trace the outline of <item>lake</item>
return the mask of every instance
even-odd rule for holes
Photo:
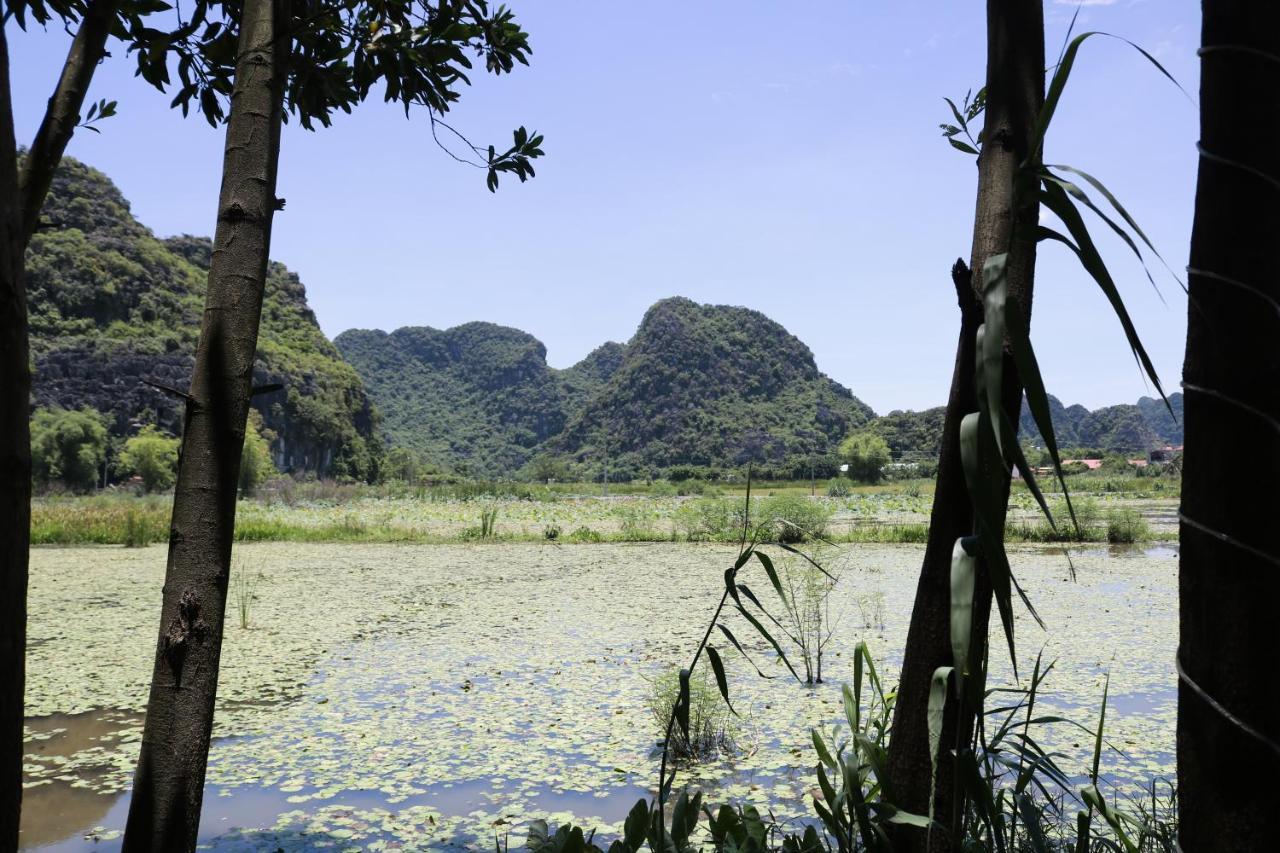
[[[201,836],[209,849],[473,849],[509,834],[512,848],[521,846],[529,819],[574,820],[609,834],[656,781],[658,728],[649,707],[654,678],[671,666],[686,665],[717,602],[733,548],[687,544],[315,545],[280,543],[237,545]],[[27,749],[23,845],[40,850],[117,850],[140,736],[157,628],[165,548],[36,548],[31,557]],[[1038,652],[1056,662],[1039,702],[1089,727],[1095,724],[1107,673],[1111,679],[1105,764],[1110,784],[1119,792],[1136,792],[1153,776],[1173,774],[1177,560],[1171,547],[1073,549],[1074,582],[1061,549],[1011,548],[1014,570],[1048,626],[1045,632],[1016,604],[1020,668],[1025,679]],[[737,751],[685,770],[679,778],[710,797],[766,804],[783,820],[809,815],[814,762],[808,729],[841,722],[840,683],[850,677],[854,645],[865,639],[891,685],[905,637],[923,546],[848,545],[825,555],[841,578],[830,599],[835,631],[825,663],[826,683],[808,689],[789,679],[761,642],[744,643],[770,679],[764,679],[724,643],[731,697],[742,716],[734,731]],[[1089,734],[1059,723],[1040,733],[1070,773],[1082,772],[1093,746]],[[991,685],[1012,678],[999,627],[993,636]],[[760,595],[769,587],[757,565],[747,579]],[[735,614],[734,633],[745,641],[751,629]]]

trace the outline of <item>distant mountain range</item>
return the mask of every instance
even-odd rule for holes
[[[683,469],[694,475],[752,464],[779,477],[807,470],[812,458],[831,468],[835,446],[848,431],[869,423],[874,413],[845,388],[819,372],[809,348],[764,314],[744,308],[698,304],[683,298],[669,298],[652,305],[627,344],[606,343],[570,369],[554,370],[545,363],[545,346],[524,332],[484,323],[471,323],[444,331],[416,326],[391,332],[352,330],[339,335],[334,343],[361,374],[384,417],[390,442],[418,450],[432,460],[482,477],[509,474],[540,453],[572,459],[590,475],[608,466],[614,478],[643,477]]]
[[[851,392],[819,371],[809,347],[759,311],[669,297],[649,307],[628,343],[604,343],[575,366],[560,371],[547,365],[545,345],[526,332],[479,321],[444,330],[421,326],[392,331],[349,330],[330,343],[320,331],[297,276],[273,261],[268,274],[256,382],[283,382],[285,390],[254,399],[272,436],[273,455],[282,470],[359,478],[374,477],[387,444],[410,449],[438,468],[476,477],[513,477],[537,457],[571,462],[580,476],[598,476],[607,468],[614,479],[670,475],[704,476],[752,464],[763,477],[826,476],[839,465],[834,450],[849,431],[866,427],[882,434],[898,457],[936,455],[944,412],[942,408],[877,416]],[[43,216],[54,226],[37,233],[27,257],[35,407],[95,408],[107,414],[114,435],[125,436],[147,422],[176,433],[181,427],[177,400],[150,382],[182,390],[189,381],[211,251],[209,239],[187,236],[159,239],[133,217],[127,202],[106,176],[68,157],[58,174]],[[1089,411],[1050,399],[1060,445],[1134,454],[1156,444],[1181,444],[1181,394],[1170,396],[1176,419],[1155,399]],[[1022,432],[1035,436],[1034,424],[1024,411]]]
[[[1124,454],[1144,454],[1147,450],[1164,445],[1181,445],[1183,441],[1182,412],[1183,394],[1176,392],[1169,396],[1169,408],[1160,400],[1142,396],[1136,404],[1121,404],[1103,407],[1092,411],[1079,404],[1065,406],[1053,395],[1047,396],[1057,444],[1066,450]],[[901,458],[930,458],[938,455],[945,412],[944,406],[920,411],[896,411],[876,418],[869,427],[885,438],[895,456]],[[1038,445],[1044,444],[1039,431],[1024,401],[1020,422],[1020,435]]]

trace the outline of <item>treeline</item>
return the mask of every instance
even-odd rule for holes
[[[121,436],[110,432],[108,417],[94,408],[86,407],[79,409],[37,409],[31,419],[32,480],[41,490],[83,493],[113,485],[131,486],[140,492],[151,493],[169,490],[174,484],[177,474],[180,439],[165,432],[154,424],[138,424],[131,435]],[[241,454],[239,489],[242,495],[250,494],[277,471],[272,461],[270,444],[273,434],[264,425],[261,417],[255,410],[250,416]]]

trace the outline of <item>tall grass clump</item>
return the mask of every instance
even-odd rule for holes
[[[646,502],[634,502],[628,501],[614,509],[613,514],[618,520],[620,538],[625,541],[654,541],[664,538],[656,529],[658,518],[654,508]]]
[[[237,564],[232,580],[232,588],[240,629],[248,629],[250,626],[253,602],[256,598],[256,588],[264,576],[261,571],[254,573],[250,572],[246,563],[242,561]]]
[[[496,520],[498,515],[498,508],[492,505],[482,508],[478,525],[466,528],[461,533],[462,538],[466,540],[492,540],[497,538]]]
[[[146,547],[152,541],[149,528],[145,518],[133,507],[126,512],[123,539],[123,545],[128,548]]]
[[[737,747],[737,732],[734,718],[708,677],[705,669],[697,671],[690,677],[688,699],[688,734],[679,726],[671,726],[671,716],[680,694],[679,670],[673,666],[651,681],[648,703],[658,740],[662,740],[670,729],[671,737],[668,746],[671,755],[680,762],[695,763],[712,759],[718,755],[732,753]]]

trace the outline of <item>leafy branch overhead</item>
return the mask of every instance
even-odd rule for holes
[[[506,5],[491,6],[486,0],[338,0],[334,2],[293,2],[284,95],[286,112],[307,129],[331,125],[336,112],[346,113],[381,89],[383,101],[401,104],[407,115],[414,106],[428,110],[434,126],[461,96],[461,87],[472,84],[471,74],[477,66],[495,75],[511,72],[517,64],[526,65],[532,51],[527,35]],[[200,0],[188,8],[158,0],[125,0],[113,35],[126,40],[137,65],[137,74],[160,91],[173,91],[171,104],[187,114],[194,108],[213,126],[225,120],[234,77],[241,3]],[[530,161],[542,155],[542,135],[517,128],[512,146],[501,152],[494,146],[483,149],[463,139],[481,161],[454,156],[486,170],[489,189],[496,189],[499,172],[511,172],[523,181],[535,174]],[[172,12],[173,26],[157,28],[156,16]]]

